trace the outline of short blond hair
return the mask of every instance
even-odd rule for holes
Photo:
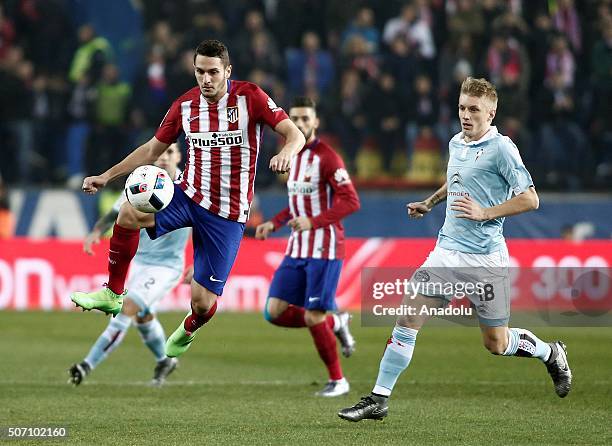
[[[460,93],[476,97],[483,97],[489,101],[496,107],[498,98],[495,86],[487,80],[483,78],[476,79],[472,77],[467,77],[463,82],[461,86]]]

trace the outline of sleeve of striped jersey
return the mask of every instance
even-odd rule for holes
[[[266,124],[274,129],[278,123],[288,118],[288,116],[284,110],[280,107],[258,86],[253,93],[254,105],[255,105],[254,109],[257,110],[258,114],[257,120]]]
[[[271,220],[274,226],[275,231],[276,230],[284,225],[292,218],[289,207],[286,207],[274,216]]]
[[[335,153],[333,157],[327,158],[324,173],[327,182],[331,187],[333,191],[333,195],[331,207],[316,217],[310,218],[314,229],[334,224],[352,213],[356,212],[360,207],[360,201],[357,193],[342,160],[340,156]]]
[[[504,138],[505,144],[500,144],[498,151],[498,157],[497,164],[500,173],[510,186],[514,194],[518,195],[534,185],[531,177],[522,160],[518,149],[514,143],[508,138]]]
[[[176,141],[182,129],[182,125],[180,109],[180,105],[178,101],[175,101],[167,112],[155,134],[155,136],[158,140],[167,144],[171,144]]]

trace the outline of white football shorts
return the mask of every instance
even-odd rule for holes
[[[412,276],[411,281],[418,283],[420,292],[424,296],[442,298],[449,302],[454,297],[468,298],[474,307],[481,323],[488,326],[503,326],[508,324],[510,313],[510,294],[509,257],[506,245],[498,251],[486,254],[466,253],[447,249],[437,246],[430,253],[425,261]]]
[[[142,310],[139,314],[141,317],[149,313],[153,313],[155,305],[177,285],[182,275],[181,272],[175,269],[162,266],[149,265],[133,262],[127,280],[127,296],[135,302]]]

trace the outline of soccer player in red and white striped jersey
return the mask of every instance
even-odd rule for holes
[[[327,385],[317,395],[328,397],[343,395],[349,391],[349,383],[343,375],[337,351],[335,336],[339,338],[344,356],[350,356],[354,349],[355,342],[348,329],[350,316],[346,313],[327,314],[336,310],[335,294],[344,256],[344,231],[341,219],[360,209],[359,199],[340,156],[330,146],[316,138],[316,130],[319,124],[314,101],[308,98],[296,98],[290,110],[290,117],[306,138],[306,145],[292,162],[287,185],[289,197],[289,205],[270,220],[257,226],[256,239],[266,239],[270,233],[287,224],[292,230],[284,260],[275,273],[268,295],[264,317],[273,324],[285,327],[308,327],[321,358],[327,367],[329,378]]]
[[[188,149],[187,160],[182,179],[176,183],[173,199],[166,208],[155,214],[143,214],[127,203],[121,207],[110,243],[109,258],[109,281],[107,287],[95,293],[72,293],[71,300],[85,309],[98,309],[107,313],[117,314],[121,310],[125,279],[130,262],[137,250],[139,230],[145,227],[152,239],[182,227],[193,227],[194,272],[191,284],[192,296],[192,311],[167,341],[166,354],[175,358],[188,349],[197,329],[210,320],[216,310],[216,300],[220,296],[238,251],[253,194],[256,164],[264,125],[271,127],[286,140],[279,153],[270,160],[270,168],[275,172],[285,172],[289,170],[291,160],[304,145],[304,136],[281,108],[259,87],[253,83],[230,80],[231,70],[228,51],[224,44],[215,40],[206,40],[197,47],[194,57],[194,73],[198,85],[174,101],[153,138],[101,175],[85,178],[82,189],[92,195],[112,180],[130,172],[139,166],[152,163],[184,131]]]

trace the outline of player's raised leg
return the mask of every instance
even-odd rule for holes
[[[547,343],[541,340],[529,330],[518,328],[509,328],[505,326],[488,326],[481,323],[481,330],[484,344],[488,351],[496,355],[538,358],[544,363],[553,381],[557,395],[562,398],[568,394],[571,388],[572,375],[567,358],[566,347],[561,341]]]
[[[189,348],[196,335],[196,331],[210,320],[216,312],[218,295],[204,287],[194,280],[191,281],[191,294],[192,298],[191,305],[191,312],[187,315],[179,326],[170,336],[166,342],[166,355],[170,357],[177,357],[186,352]]]
[[[338,416],[349,421],[360,421],[364,419],[373,419],[380,420],[388,414],[388,400],[401,373],[409,366],[413,353],[418,332],[431,316],[416,313],[415,315],[400,316],[387,343],[380,365],[376,383],[370,395],[365,396],[355,405],[339,411]],[[430,307],[441,307],[444,303],[444,299],[417,295],[414,299],[405,297],[402,304],[415,308]]]
[[[156,224],[154,214],[141,213],[126,202],[121,207],[110,242],[108,262],[109,280],[105,288],[101,290],[89,293],[75,292],[70,295],[71,299],[77,306],[87,310],[97,309],[106,313],[115,316],[120,312],[123,303],[124,285],[131,260],[135,256],[138,246],[140,229],[152,227]]]
[[[190,346],[198,329],[208,322],[215,314],[217,307],[217,298],[222,295],[224,287],[238,252],[244,229],[244,224],[222,218],[194,204],[189,203],[191,214],[196,215],[193,222],[194,268],[191,283],[191,311],[166,342],[166,354],[170,357],[176,357],[182,355]]]

